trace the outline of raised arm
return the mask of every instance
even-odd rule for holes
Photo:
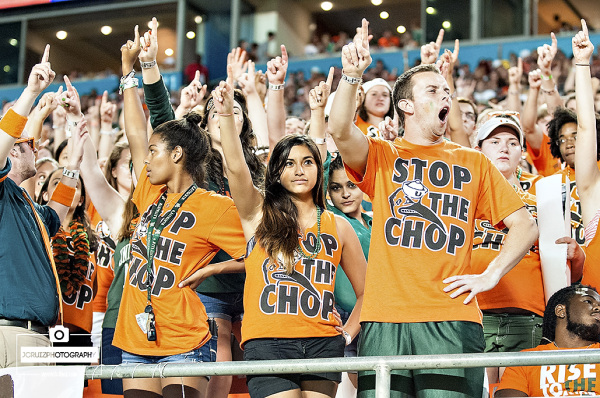
[[[267,77],[269,84],[267,95],[267,117],[269,140],[269,146],[271,152],[277,143],[285,134],[285,126],[286,112],[284,102],[284,89],[285,81],[288,65],[288,55],[285,46],[281,44],[281,49],[282,55],[275,58],[267,62]]]
[[[463,304],[469,303],[478,293],[490,290],[496,286],[500,279],[514,267],[524,256],[538,238],[539,232],[536,223],[525,207],[524,206],[507,216],[503,221],[509,231],[508,232],[502,248],[498,254],[490,263],[486,269],[482,274],[474,275],[464,275],[447,278],[442,283],[450,284],[444,288],[444,292],[451,292],[450,297],[455,298],[464,293],[469,292]]]
[[[169,93],[162,79],[156,59],[158,51],[158,22],[154,16],[151,22],[151,29],[145,33],[143,37],[140,37],[140,46],[139,59],[142,72],[145,100],[147,106],[150,113],[150,122],[153,129],[167,121],[175,119],[175,114],[170,102],[170,98]],[[123,71],[124,75],[130,71]]]
[[[597,142],[596,119],[594,111],[594,94],[592,90],[590,67],[590,60],[594,47],[590,40],[586,23],[582,18],[582,31],[578,32],[572,40],[573,53],[575,60],[575,79],[577,114],[577,148],[575,152],[575,165],[577,172],[577,188],[581,200],[582,218],[585,226],[591,221],[600,206],[600,172],[597,165]]]
[[[0,124],[0,129],[5,133],[0,135],[0,167],[5,168],[7,157],[15,142],[21,135],[34,102],[38,96],[54,79],[55,73],[51,68],[49,60],[49,52],[50,46],[46,45],[41,62],[33,67],[28,79],[27,86],[14,104],[4,116]]]
[[[437,37],[435,42],[431,42],[422,46],[421,47],[421,62],[424,64],[435,64],[439,55],[440,50],[444,35],[444,29],[440,29]]]
[[[116,134],[112,128],[112,123],[116,111],[117,105],[108,99],[108,92],[104,91],[99,107],[100,115],[100,137],[99,142],[98,157],[101,158],[109,157],[115,142]],[[95,140],[91,140],[93,144]]]
[[[363,19],[361,28],[357,28],[357,32],[352,43],[344,46],[342,50],[342,78],[339,84],[333,101],[328,124],[329,131],[346,164],[358,173],[364,174],[366,167],[369,146],[366,137],[353,123],[356,106],[356,92],[364,71],[372,63],[369,49],[368,20]]]
[[[129,142],[131,155],[135,174],[138,180],[144,166],[144,158],[146,157],[148,149],[148,142],[146,122],[145,116],[139,96],[137,92],[137,80],[133,77],[129,77],[123,90],[124,102],[124,108],[125,130]],[[123,76],[127,76],[130,72],[134,70],[134,66],[140,52],[140,38],[137,24],[134,29],[134,41],[129,40],[121,47]],[[154,17],[153,23],[156,21]]]
[[[509,83],[507,99],[507,106],[508,110],[509,110],[521,113],[522,106],[520,97],[521,91],[521,80],[523,73],[522,58],[518,56],[517,65],[512,67],[508,69],[509,79]]]
[[[269,140],[267,116],[266,112],[256,86],[256,74],[254,62],[248,60],[247,64],[248,72],[239,77],[238,82],[247,100],[248,116],[252,124],[253,131],[257,142],[257,147],[269,147]]]
[[[104,176],[99,166],[95,148],[91,139],[86,139],[83,144],[83,155],[80,167],[81,175],[92,203],[100,215],[103,221],[107,223],[109,230],[116,232],[120,230],[123,220],[123,212],[125,201],[114,188],[112,188]],[[82,129],[86,128],[85,118],[78,127]]]
[[[233,88],[226,82],[222,81],[213,91],[214,105],[218,115],[221,135],[222,148],[228,170],[228,177],[231,194],[237,208],[240,217],[246,240],[250,240],[254,234],[262,215],[262,208],[263,198],[258,189],[253,184],[251,174],[244,157],[241,143],[235,127],[233,103]]]
[[[56,94],[60,95],[62,91],[62,86],[58,93],[46,92],[40,99],[36,107],[32,111],[29,116],[25,128],[29,136],[33,137],[37,141],[39,141],[41,137],[41,133],[44,122],[56,108],[58,104],[54,99]]]
[[[545,101],[548,107],[548,112],[552,114],[556,108],[563,105],[562,99],[559,94],[553,77],[551,73],[552,69],[552,63],[557,52],[557,40],[553,32],[551,35],[552,45],[546,44],[538,48],[538,67],[540,68],[541,72],[542,81],[540,89],[545,98]]]
[[[537,154],[540,150],[543,138],[543,131],[538,128],[536,123],[537,119],[538,98],[540,87],[542,82],[541,71],[539,69],[530,72],[528,76],[529,88],[528,96],[522,114],[522,126],[528,146]]]
[[[454,66],[458,60],[459,48],[459,40],[456,38],[454,50],[451,54],[447,49],[442,56],[442,67],[443,75],[449,86],[452,100],[448,121],[448,128],[451,140],[465,147],[471,147],[470,139],[466,131],[465,131],[457,95],[456,94],[455,86],[453,76]]]
[[[308,134],[314,141],[319,149],[322,161],[325,162],[327,157],[327,146],[325,138],[326,132],[325,112],[324,110],[329,97],[333,79],[334,71],[334,67],[331,67],[326,82],[321,81],[318,85],[309,92],[309,104],[311,111],[311,116]]]

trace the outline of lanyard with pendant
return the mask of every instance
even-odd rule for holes
[[[144,311],[147,315],[146,327],[147,337],[148,341],[156,341],[157,337],[156,335],[155,318],[151,301],[151,292],[154,280],[153,271],[153,260],[157,244],[163,229],[173,221],[179,209],[183,204],[197,189],[197,185],[194,183],[184,193],[171,210],[167,211],[157,224],[157,220],[161,213],[167,196],[166,191],[162,194],[151,216],[148,228],[147,237],[147,272],[148,276],[147,283],[147,305]]]

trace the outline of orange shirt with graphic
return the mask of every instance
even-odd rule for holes
[[[560,170],[561,166],[560,160],[552,156],[550,149],[550,140],[547,134],[543,134],[542,141],[540,148],[536,151],[527,144],[527,153],[530,155],[531,159],[539,174],[543,176],[549,176]]]
[[[530,173],[522,171],[519,180],[520,185],[523,190],[535,196],[535,184],[544,177],[543,176]]]
[[[429,146],[419,146],[399,138],[393,143],[368,137],[369,149],[365,176],[361,176],[346,166],[347,175],[373,200],[373,224],[361,321],[399,323],[403,322],[468,321],[481,323],[481,315],[475,299],[467,305],[462,304],[466,294],[454,299],[443,290],[447,285],[442,282],[447,277],[469,273],[475,219],[488,219],[495,225],[524,205],[508,182],[485,156],[479,152],[445,140],[441,143]]]
[[[96,252],[96,263],[97,267],[96,272],[97,291],[93,303],[93,312],[106,312],[107,302],[106,302],[108,290],[114,277],[114,270],[112,264],[112,260],[116,243],[111,236],[107,226],[102,220],[99,214],[92,203],[88,207],[88,215],[90,219],[90,224],[95,231],[98,237],[98,248]]]
[[[63,292],[62,297],[63,313],[64,315],[63,322],[74,325],[84,330],[89,333],[92,329],[93,314],[94,284],[97,274],[97,269],[94,255],[90,255],[89,260],[89,264],[87,273],[83,283],[79,289],[71,295],[67,297]],[[69,251],[69,256],[72,257],[75,255],[71,241],[71,237],[67,235],[67,247]]]
[[[139,209],[145,209],[131,239],[132,257],[125,282],[113,343],[117,347],[138,355],[156,355],[167,356],[186,352],[201,346],[210,339],[206,311],[195,291],[188,287],[179,288],[178,283],[209,263],[216,253],[222,249],[235,259],[244,256],[245,241],[238,213],[232,199],[198,188],[184,203],[173,220],[163,229],[157,244],[153,264],[154,283],[152,289],[152,304],[155,316],[157,341],[148,341],[146,334],[136,322],[136,315],[143,313],[147,303],[147,232],[152,212],[166,187],[152,185],[149,181],[144,168],[132,199]],[[167,194],[166,203],[174,205],[183,193]],[[161,215],[169,211],[165,206]]]
[[[600,393],[600,385],[597,381],[597,375],[600,370],[600,364],[572,364],[568,365],[552,365],[507,367],[502,377],[498,390],[509,389],[520,391],[531,397],[581,396],[594,395]],[[552,351],[561,350],[551,343],[524,350],[522,352]],[[575,349],[600,349],[600,343],[596,343],[588,347],[583,347]]]
[[[335,272],[341,258],[341,244],[338,237],[334,213],[325,210],[321,216],[321,249],[314,259],[304,258],[297,254],[297,261],[292,274],[288,276],[284,267],[269,260],[263,248],[253,238],[249,243],[250,252],[245,261],[246,279],[244,294],[244,320],[242,324],[242,344],[249,340],[259,338],[295,338],[335,336],[341,334],[334,329],[338,324],[333,316],[334,300]],[[302,248],[307,257],[314,253],[318,234],[318,227],[316,222],[301,238]]]
[[[480,308],[484,311],[489,309],[518,308],[527,310],[543,317],[545,306],[545,300],[538,243],[537,241],[520,262],[499,281],[498,285],[491,290],[477,294],[477,298]],[[472,274],[478,274],[484,272],[488,265],[498,254],[502,247],[508,230],[504,229],[500,230],[493,227],[489,221],[477,219],[475,225],[475,232],[471,260]],[[517,192],[532,216],[537,219],[536,197],[519,189]]]
[[[355,124],[363,133],[364,134],[369,137],[381,138],[381,135],[379,131],[377,126],[373,125],[368,122],[363,120],[360,116],[357,116],[357,118]]]

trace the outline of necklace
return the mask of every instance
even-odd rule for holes
[[[174,195],[173,198],[172,198],[166,203],[165,203],[164,207],[165,209],[169,209],[173,203],[177,198],[178,195]]]
[[[318,226],[317,234],[315,250],[314,252],[309,254],[310,255],[305,254],[304,250],[299,241],[297,251],[300,256],[306,259],[313,259],[317,256],[321,249],[321,214],[322,212],[320,207],[316,205],[317,219],[317,228]]]
[[[519,166],[518,165],[516,172],[517,173],[516,176],[517,180],[521,180],[520,179],[522,175],[522,168]]]

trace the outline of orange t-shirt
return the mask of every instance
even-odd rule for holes
[[[528,145],[527,146],[527,151],[530,155],[531,159],[539,174],[543,176],[549,176],[555,173],[560,170],[561,166],[560,159],[554,158],[550,151],[550,141],[549,137],[545,134],[543,134],[542,141],[540,148],[537,152]]]
[[[136,321],[136,315],[143,313],[147,303],[147,232],[152,212],[166,187],[152,185],[149,181],[144,168],[132,199],[139,209],[145,209],[131,239],[131,259],[124,288],[113,344],[126,351],[139,355],[172,355],[186,352],[203,345],[210,337],[205,309],[195,291],[189,287],[179,288],[178,283],[208,263],[221,248],[233,258],[244,257],[245,241],[238,213],[232,199],[198,188],[182,205],[173,221],[163,229],[157,244],[153,265],[154,285],[152,289],[152,304],[155,316],[157,340],[151,342]],[[166,203],[174,205],[183,193],[167,194]],[[169,210],[166,205],[162,215]]]
[[[62,294],[63,310],[64,317],[62,322],[74,325],[88,332],[92,331],[93,309],[93,303],[94,293],[93,289],[94,281],[97,276],[97,269],[94,255],[89,255],[89,264],[87,273],[83,283],[78,291],[69,296]],[[69,256],[73,257],[75,254],[73,250],[71,237],[67,235],[67,245],[69,252]]]
[[[502,377],[498,390],[509,389],[520,391],[531,397],[581,396],[595,395],[600,393],[600,385],[597,381],[597,374],[600,370],[600,364],[571,364],[569,365],[553,365],[531,366],[507,367]],[[550,351],[561,350],[551,343],[550,344],[540,345],[532,349],[523,350],[523,352],[540,351]],[[600,349],[600,343],[596,343],[588,347],[582,347],[576,349]]]
[[[469,321],[481,323],[481,314],[474,299],[467,306],[462,303],[466,295],[453,299],[442,290],[447,286],[442,281],[447,277],[469,273],[475,219],[488,219],[495,225],[524,205],[514,190],[493,164],[480,152],[445,140],[441,143],[429,146],[419,146],[399,138],[393,143],[368,137],[369,149],[365,176],[361,176],[346,166],[347,175],[373,200],[373,224],[361,321],[378,322],[392,322]]]
[[[535,195],[535,183],[544,177],[543,176],[530,173],[522,171],[519,181],[521,187],[524,191],[528,192],[533,195]]]
[[[112,264],[112,259],[116,245],[106,224],[102,220],[94,205],[90,204],[87,210],[91,225],[94,229],[98,237],[98,248],[96,252],[96,262],[97,268],[96,272],[97,290],[96,295],[93,301],[93,312],[105,312],[107,305],[107,294],[114,277],[114,270]]]
[[[491,290],[477,294],[477,299],[481,310],[508,308],[518,308],[527,310],[542,316],[545,308],[545,300],[538,243],[537,241],[520,262],[499,281],[498,285]],[[501,249],[508,229],[499,230],[495,228],[486,220],[477,219],[475,225],[475,232],[471,259],[472,273],[477,274],[484,272],[488,265],[498,254]],[[536,197],[519,189],[518,193],[532,216],[537,217]]]
[[[371,124],[366,121],[365,121],[359,116],[358,115],[355,124],[366,136],[371,137],[382,138],[377,126]]]
[[[335,216],[331,211],[324,211],[321,216],[321,249],[315,259],[302,258],[299,254],[293,273],[288,275],[283,266],[274,263],[268,259],[265,251],[253,238],[249,243],[250,252],[245,261],[246,279],[244,294],[244,320],[242,324],[242,344],[249,340],[259,338],[295,338],[335,336],[341,334],[333,328],[338,325],[333,316],[334,301],[335,271],[340,262],[342,248],[338,237]],[[304,253],[308,255],[314,253],[318,232],[317,223],[308,229],[301,240]]]
[[[600,288],[600,235],[597,230],[596,234],[594,236],[584,249],[585,249],[586,256],[583,271],[582,284],[588,285],[596,288],[596,289]],[[600,222],[598,222],[598,226],[600,226]]]

